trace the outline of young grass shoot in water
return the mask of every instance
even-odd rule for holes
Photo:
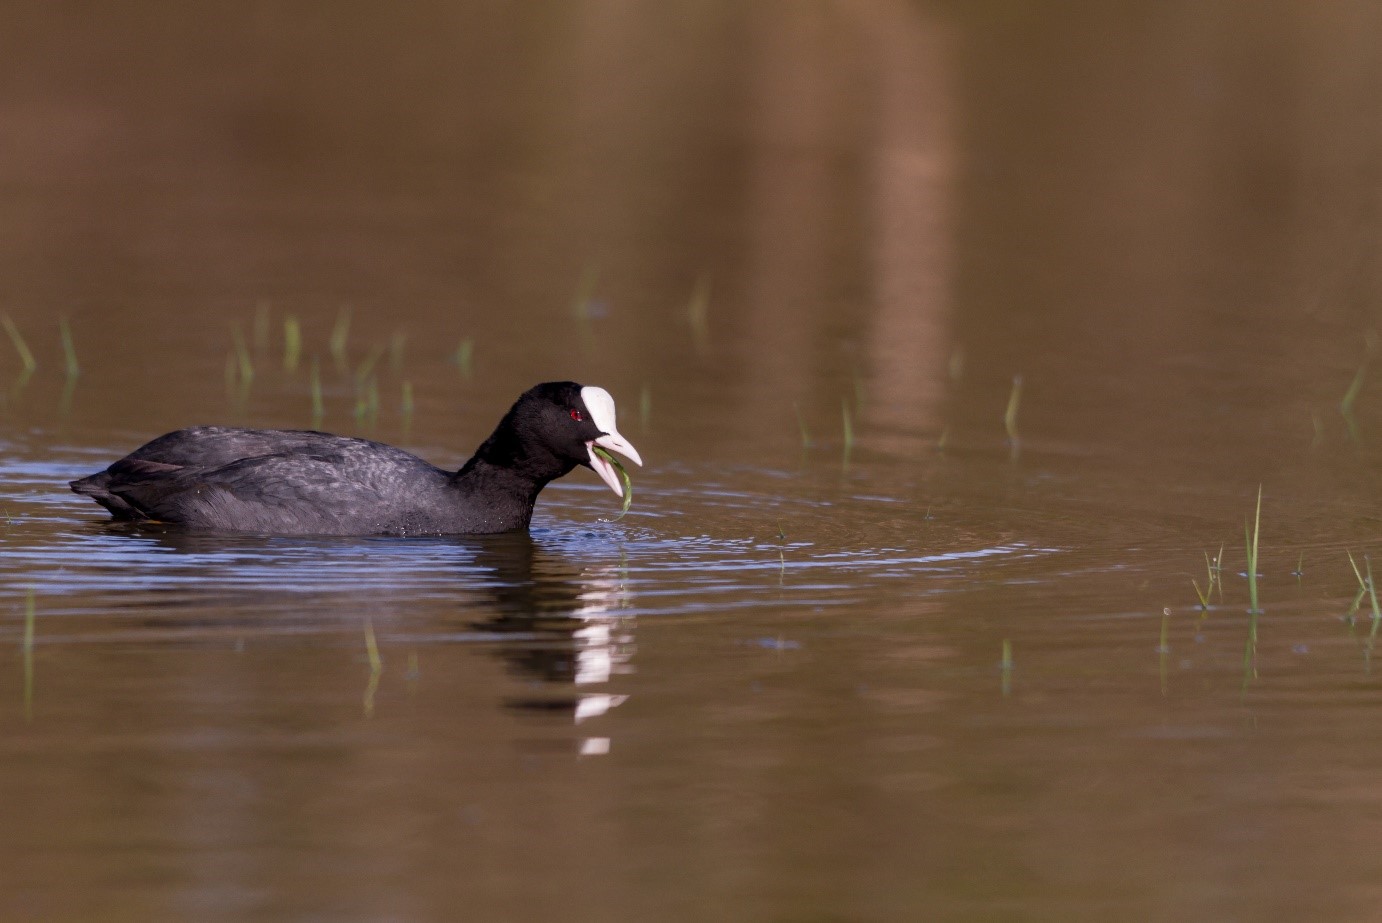
[[[632,499],[632,483],[629,474],[618,458],[600,446],[591,446],[592,450],[604,460],[613,466],[619,473],[623,486],[623,499],[621,511],[615,518],[606,521],[613,522],[623,518],[630,508]]]
[[[254,377],[254,366],[252,357],[238,324],[232,328],[232,336],[234,349],[241,382],[247,388]]]
[[[1360,571],[1352,554],[1348,550],[1347,555],[1360,587],[1346,618],[1351,622],[1358,609],[1361,602],[1365,595],[1370,597],[1372,612],[1372,619],[1375,623],[1382,620],[1382,609],[1379,605],[1371,572],[1369,558],[1364,556],[1366,568],[1366,576]]]
[[[65,374],[68,379],[75,379],[80,373],[80,366],[77,359],[69,322],[65,316],[59,319],[59,333],[65,361]]]
[[[848,399],[842,399],[841,403],[842,413],[842,428],[843,462],[847,467],[855,440],[853,426]]]
[[[1345,622],[1352,628],[1354,624],[1354,618],[1365,595],[1370,597],[1372,612],[1371,622],[1372,626],[1365,643],[1364,652],[1365,663],[1370,673],[1371,655],[1377,639],[1379,629],[1382,625],[1382,609],[1379,605],[1369,559],[1365,554],[1366,578],[1359,569],[1350,550],[1348,557],[1360,587],[1349,610],[1345,616]]]
[[[1223,547],[1222,543],[1217,556],[1211,557],[1208,552],[1204,552],[1207,575],[1207,586],[1202,591],[1197,581],[1192,578],[1192,584],[1199,599],[1202,620],[1210,609],[1216,586],[1218,590],[1220,603],[1223,603],[1222,566]]]
[[[473,338],[465,337],[459,343],[450,360],[458,367],[462,376],[468,379],[472,376],[474,343]]]
[[[1004,638],[1001,643],[1000,673],[1001,677],[1001,693],[1005,698],[1011,695],[1013,669],[1014,670],[1012,647],[1010,639]]]
[[[31,374],[36,368],[37,364],[32,352],[10,316],[6,315],[0,318],[0,323],[3,327],[21,361],[25,375]]]
[[[300,322],[296,316],[289,314],[284,321],[284,349],[283,366],[285,371],[292,373],[296,371],[300,359],[302,343]]]
[[[77,380],[80,374],[80,366],[77,359],[69,322],[64,315],[59,320],[59,336],[64,355],[65,367],[64,387],[61,394],[59,408],[61,415],[65,417],[70,413]]]
[[[1197,581],[1192,578],[1192,584],[1198,596],[1201,610],[1207,611],[1210,607],[1210,599],[1212,595],[1213,587],[1212,571],[1207,591],[1202,591],[1199,586]]]
[[[1020,439],[1017,429],[1017,420],[1021,397],[1023,381],[1022,374],[1014,375],[1012,386],[1004,416],[1005,430],[1009,440],[1012,455],[1015,459],[1020,450]]]
[[[347,350],[351,323],[352,309],[350,305],[342,305],[340,309],[329,340],[329,351],[338,368],[344,368],[346,364]]]
[[[1249,681],[1257,678],[1256,657],[1258,641],[1258,617],[1262,612],[1258,603],[1257,570],[1258,562],[1262,487],[1259,485],[1255,515],[1250,532],[1245,517],[1245,544],[1250,601],[1249,616],[1249,635],[1245,646],[1243,690],[1246,692]]]
[[[1364,357],[1339,405],[1340,412],[1346,422],[1352,441],[1358,441],[1359,435],[1354,409],[1354,405],[1365,380],[1369,360],[1377,348],[1378,340],[1376,331],[1369,330],[1364,336],[1365,346]]]
[[[1249,532],[1245,519],[1245,539],[1247,562],[1247,577],[1249,586],[1250,604],[1249,612],[1255,616],[1261,612],[1258,602],[1257,569],[1259,545],[1261,503],[1262,489],[1260,485],[1257,497],[1256,510],[1251,532]],[[1256,618],[1253,622],[1254,641],[1256,632]]]
[[[1350,549],[1346,550],[1347,556],[1359,583],[1359,588],[1349,608],[1344,616],[1344,621],[1351,629],[1355,622],[1355,617],[1363,599],[1368,593],[1369,587],[1357,566]]]
[[[1366,357],[1357,370],[1339,405],[1340,412],[1346,422],[1350,436],[1354,441],[1358,441],[1359,433],[1355,415],[1353,409],[1357,398],[1362,388],[1366,376],[1367,362]]]
[[[799,430],[802,448],[804,453],[813,444],[811,438],[810,433],[798,403],[794,403],[793,406],[795,412]]]

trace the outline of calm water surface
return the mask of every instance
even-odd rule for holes
[[[1151,13],[901,4],[707,4],[374,9],[36,8],[3,13],[5,147],[0,153],[0,306],[37,360],[33,370],[0,338],[0,905],[3,920],[1365,920],[1378,918],[1382,677],[1364,578],[1381,547],[1382,396],[1375,355],[1381,282],[1378,12],[1371,4],[1164,6]],[[394,442],[454,468],[529,384],[568,377],[612,390],[623,430],[643,454],[630,513],[584,469],[544,492],[531,534],[437,539],[226,537],[114,525],[65,486],[167,429],[203,422],[325,428]],[[1244,535],[1261,488],[1259,616],[1250,616]],[[61,322],[67,322],[81,374],[65,372]]]

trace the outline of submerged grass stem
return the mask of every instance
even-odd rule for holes
[[[373,717],[375,697],[383,669],[383,663],[372,626],[372,620],[366,617],[365,626],[365,639],[366,651],[370,669],[370,675],[363,697],[363,710],[366,718]]]
[[[26,720],[32,720],[32,715],[34,680],[34,669],[33,658],[36,612],[35,592],[31,586],[26,593],[22,649],[23,671],[23,701]]]
[[[383,663],[372,624],[372,620],[367,618],[365,623],[364,636],[368,661],[372,673],[378,673],[382,671]]]

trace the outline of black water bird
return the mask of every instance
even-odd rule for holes
[[[302,430],[263,430],[208,426],[179,430],[156,438],[100,472],[71,482],[72,489],[104,506],[116,520],[171,523],[200,530],[307,535],[426,535],[500,532],[527,528],[541,488],[580,465],[590,467],[621,497],[624,490],[614,466],[595,451],[596,446],[619,453],[641,466],[639,452],[617,431],[614,400],[605,389],[565,381],[537,385],[523,394],[460,470],[451,473],[403,450],[373,441]]]

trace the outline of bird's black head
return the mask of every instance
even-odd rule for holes
[[[617,495],[623,496],[623,486],[613,466],[594,451],[596,446],[618,453],[641,465],[638,451],[617,431],[615,406],[612,398],[605,389],[568,382],[540,383],[522,394],[477,454],[491,463],[516,469],[541,480],[549,480],[567,473],[577,464],[592,467]]]

